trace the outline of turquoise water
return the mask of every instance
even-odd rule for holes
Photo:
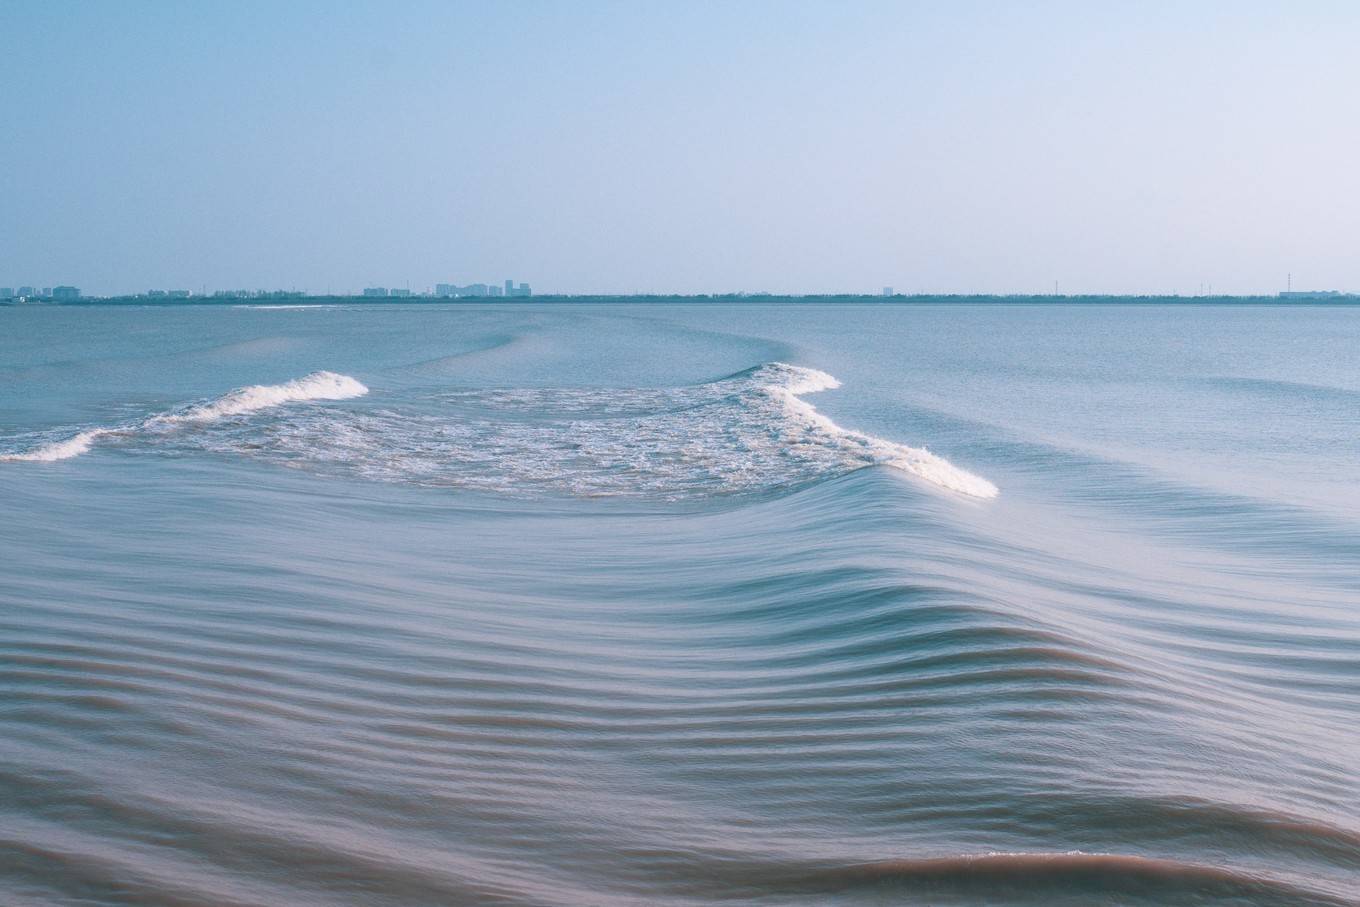
[[[0,901],[11,905],[842,904],[1360,904],[1360,514],[1355,417],[1360,398],[1360,309],[1203,306],[501,305],[0,308]]]

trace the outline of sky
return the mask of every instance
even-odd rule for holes
[[[756,0],[649,2],[256,2],[0,0],[0,286],[73,284],[95,295],[162,289],[296,288],[319,292],[517,279],[542,292],[833,292],[1036,293],[1273,293],[1285,287],[1360,290],[1360,4],[1352,2],[813,2]]]

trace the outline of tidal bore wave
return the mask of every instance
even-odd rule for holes
[[[699,385],[670,389],[588,388],[437,390],[390,407],[294,409],[266,421],[225,421],[296,402],[345,400],[367,394],[367,387],[348,376],[322,371],[285,384],[250,386],[203,403],[121,427],[95,428],[1,458],[11,460],[53,461],[79,455],[101,438],[152,439],[171,448],[198,448],[390,481],[464,488],[515,495],[553,493],[577,496],[683,498],[789,488],[874,465],[888,466],[952,492],[983,499],[997,496],[995,485],[928,451],[842,428],[803,400],[801,396],[840,387],[839,381],[823,371],[774,362]],[[177,431],[187,425],[210,429],[193,433]]]

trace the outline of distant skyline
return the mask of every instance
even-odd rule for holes
[[[1272,294],[1287,288],[1360,290],[1360,170],[1351,161],[1360,136],[1360,5],[1343,2],[1098,5],[1086,3],[443,3],[88,3],[10,0],[1,5],[0,284],[73,285],[92,295],[144,292],[151,287],[295,287],[312,293],[388,285],[399,276],[422,290],[459,275],[524,274],[538,293],[879,293],[1053,293],[1177,293]]]

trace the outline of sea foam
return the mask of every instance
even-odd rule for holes
[[[791,421],[801,423],[809,434],[820,435],[823,443],[843,450],[850,458],[863,460],[865,465],[876,464],[892,467],[954,492],[978,498],[994,498],[998,493],[997,487],[989,481],[965,470],[926,449],[914,447],[843,428],[801,399],[801,395],[839,387],[841,382],[825,372],[773,362],[768,368],[771,377],[779,376],[769,387],[769,392],[780,395]]]
[[[316,400],[339,400],[362,396],[368,392],[368,388],[352,377],[327,371],[319,371],[301,378],[274,385],[253,385],[234,390],[210,401],[170,412],[153,415],[139,422],[117,427],[100,427],[84,430],[71,437],[47,443],[22,452],[0,455],[0,461],[28,461],[47,462],[67,459],[87,452],[96,440],[106,436],[160,430],[187,423],[207,423],[229,416],[246,414],[287,403]]]
[[[149,421],[156,423],[195,422],[209,422],[228,416],[245,414],[291,402],[318,400],[341,400],[362,396],[368,392],[368,388],[352,377],[327,371],[320,371],[277,385],[252,385],[232,391],[207,403],[191,406],[184,410],[155,416]]]
[[[110,433],[112,429],[97,428],[84,431],[64,440],[48,443],[21,453],[0,454],[0,461],[23,461],[48,462],[66,459],[77,456],[88,451],[96,439]]]
[[[886,466],[958,494],[987,499],[997,494],[995,485],[924,449],[841,428],[800,396],[840,387],[840,381],[824,371],[773,361],[720,379],[681,387],[478,387],[414,390],[388,399],[382,408],[290,410],[267,428],[255,421],[183,437],[211,451],[269,460],[291,467],[424,486],[459,488],[512,496],[633,497],[681,501],[716,496],[771,493],[874,466]],[[226,397],[210,407],[214,412],[247,403]]]
[[[772,362],[712,382],[672,388],[472,388],[419,392],[381,409],[297,408],[269,422],[231,419],[297,402],[347,399],[365,394],[368,388],[350,376],[323,371],[277,385],[255,385],[123,426],[94,428],[4,458],[14,460],[56,460],[79,455],[104,435],[153,437],[165,448],[204,450],[276,461],[291,467],[355,474],[371,479],[517,495],[554,494],[589,497],[652,497],[675,500],[707,496],[770,492],[874,466],[887,466],[952,492],[978,498],[994,498],[997,486],[929,451],[841,427],[801,397],[841,386],[833,375],[811,368]]]

